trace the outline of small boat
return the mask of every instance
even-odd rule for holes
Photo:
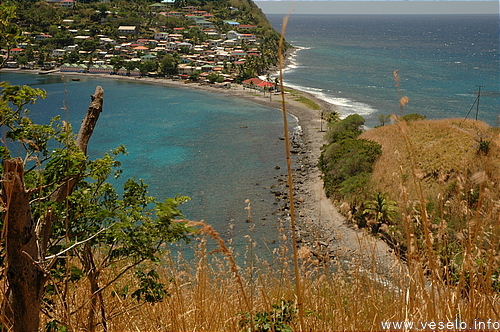
[[[59,69],[50,69],[48,70],[42,70],[37,73],[41,75],[46,75],[51,73],[59,71]]]
[[[80,79],[78,78],[73,78],[72,81],[80,81]]]

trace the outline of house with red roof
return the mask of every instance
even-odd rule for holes
[[[252,78],[242,81],[242,84],[247,87],[250,86],[255,86],[261,82],[262,82],[262,80],[258,78]]]
[[[240,24],[238,27],[238,29],[253,29],[259,27],[255,25],[244,24]]]
[[[21,48],[14,48],[10,50],[10,54],[13,55],[18,55],[24,50]]]

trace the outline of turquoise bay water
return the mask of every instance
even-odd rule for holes
[[[499,15],[291,15],[285,36],[298,50],[284,76],[285,84],[294,87],[305,90],[337,106],[342,115],[357,113],[367,118],[367,126],[379,125],[378,116],[382,114],[399,114],[398,93],[393,76],[395,70],[400,71],[402,94],[409,97],[410,101],[404,113],[420,113],[431,119],[447,117],[465,117],[473,104],[478,90],[477,85],[483,85],[478,118],[492,125],[497,125],[500,112]],[[283,15],[268,15],[271,24],[280,32]],[[475,116],[475,107],[470,116]]]
[[[8,81],[12,84],[23,84],[45,89],[49,96],[30,107],[32,117],[39,123],[46,122],[54,115],[61,114],[63,119],[67,118],[77,131],[87,109],[96,86],[101,85],[104,90],[104,108],[89,146],[90,157],[97,157],[123,143],[130,154],[120,157],[124,171],[122,178],[134,177],[143,179],[149,186],[150,194],[159,198],[187,195],[192,200],[181,207],[186,217],[192,220],[206,220],[227,238],[234,237],[238,245],[244,245],[242,235],[247,234],[250,226],[254,225],[253,237],[260,240],[259,245],[273,247],[278,221],[274,196],[270,192],[270,186],[277,183],[276,177],[285,172],[286,163],[284,150],[282,116],[281,111],[219,94],[147,84],[93,79],[84,77],[78,82],[55,76],[0,73],[0,81]],[[247,223],[248,212],[246,208],[245,199],[250,199],[253,223]],[[63,110],[67,101],[69,113]],[[297,123],[294,119],[290,119],[292,127]],[[230,230],[229,224],[234,224],[234,230]]]

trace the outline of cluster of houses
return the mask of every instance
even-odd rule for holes
[[[109,59],[120,55],[126,62],[156,61],[158,54],[173,53],[180,53],[178,72],[179,76],[188,76],[199,71],[203,77],[212,72],[222,75],[223,70],[229,66],[243,65],[251,57],[257,58],[261,57],[258,38],[253,32],[258,26],[238,23],[234,21],[224,21],[233,29],[224,34],[220,34],[209,20],[214,16],[193,6],[183,7],[181,11],[169,11],[171,0],[151,5],[155,14],[170,17],[182,17],[194,21],[195,25],[188,28],[175,28],[173,32],[167,32],[165,27],[151,31],[151,39],[135,39],[134,36],[138,34],[138,26],[120,26],[117,31],[121,37],[117,40],[101,35],[95,37],[74,35],[75,45],[68,46],[63,49],[55,49],[51,51],[53,61],[47,65],[51,67],[59,67],[62,72],[81,72],[137,76],[141,75],[139,69],[114,68],[109,63]],[[91,66],[84,60],[85,64],[79,64],[61,63],[65,53],[74,52],[75,50],[85,57],[92,57]],[[90,54],[78,48],[78,44],[89,38],[99,38],[101,48]],[[206,41],[198,43],[185,38],[183,32],[192,28],[197,28],[207,35]],[[18,48],[10,49],[10,55],[14,57],[23,51],[22,43]],[[53,38],[49,34],[35,35],[35,39],[42,39]],[[73,1],[74,0],[50,0],[61,4]],[[65,20],[63,24],[71,25],[72,20]],[[17,65],[11,61],[7,64],[12,67]],[[227,80],[231,80],[231,75],[226,75]],[[231,10],[237,11],[239,9],[231,7]],[[79,33],[68,29],[69,32]]]

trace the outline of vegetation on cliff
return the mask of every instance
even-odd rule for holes
[[[464,275],[464,270],[470,264],[474,264],[477,273],[474,278],[491,278],[492,287],[500,291],[499,277],[500,273],[500,251],[498,227],[500,208],[498,204],[500,197],[500,143],[498,130],[478,121],[459,119],[444,119],[401,122],[367,131],[360,138],[372,140],[382,145],[383,152],[374,165],[372,180],[375,190],[385,193],[398,205],[399,218],[393,220],[384,227],[384,236],[406,257],[418,248],[430,247],[444,279],[451,283],[465,282],[469,283],[473,282],[470,275]],[[426,236],[430,237],[430,244],[426,242]],[[427,221],[422,220],[423,210]]]
[[[470,285],[473,281],[470,271],[466,271],[472,263],[476,269],[474,277],[496,290],[500,290],[500,255],[498,217],[500,213],[499,201],[500,165],[499,132],[482,122],[459,119],[425,120],[421,117],[413,115],[394,123],[363,132],[360,128],[363,122],[361,117],[354,115],[331,125],[326,137],[330,143],[323,148],[319,166],[324,173],[325,189],[329,196],[340,202],[346,215],[361,227],[369,226],[371,231],[379,234],[394,247],[404,260],[413,259],[417,252],[425,252],[426,257],[417,257],[425,262],[426,268],[433,268],[438,276],[447,283]]]

